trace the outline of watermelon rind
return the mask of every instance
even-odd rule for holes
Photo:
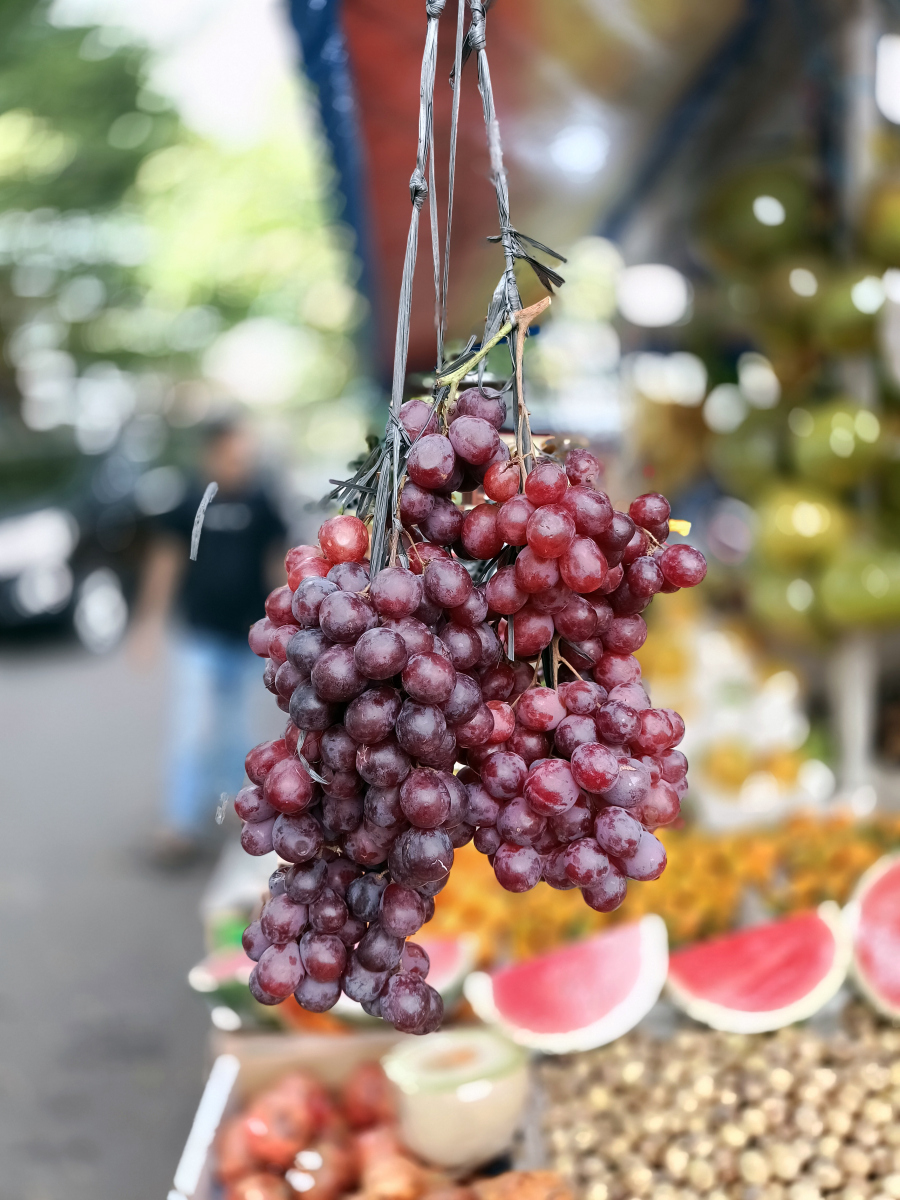
[[[862,902],[867,892],[885,875],[900,865],[900,852],[884,856],[877,861],[861,876],[851,897],[843,911],[845,925],[852,942],[853,949],[850,974],[855,986],[875,1009],[883,1015],[893,1020],[900,1020],[900,1007],[890,1003],[877,989],[869,979],[855,952],[856,935],[862,912]]]
[[[506,1020],[495,1005],[491,975],[483,972],[475,972],[469,975],[464,984],[465,997],[481,1020],[501,1030],[509,1039],[522,1046],[548,1054],[564,1054],[588,1050],[610,1043],[628,1032],[643,1019],[656,1003],[665,984],[668,968],[668,938],[665,923],[657,914],[647,914],[639,921],[641,966],[637,980],[631,992],[600,1019],[580,1029],[557,1033],[528,1030]]]
[[[722,1032],[745,1034],[770,1032],[808,1018],[817,1012],[836,995],[846,978],[852,955],[852,945],[839,906],[832,901],[825,901],[816,910],[820,919],[831,932],[834,940],[834,959],[826,975],[807,993],[789,1005],[766,1011],[748,1011],[731,1008],[695,995],[669,975],[666,986],[668,995],[674,1004],[694,1020]]]

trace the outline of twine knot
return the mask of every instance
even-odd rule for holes
[[[428,186],[423,171],[417,166],[411,175],[409,187],[410,189],[411,200],[416,209],[421,210],[425,199],[428,193]]]
[[[440,17],[444,9],[446,0],[426,0],[426,13],[428,18],[436,18]]]
[[[486,40],[484,4],[479,0],[470,0],[471,21],[467,36],[471,50],[478,51],[485,49]]]

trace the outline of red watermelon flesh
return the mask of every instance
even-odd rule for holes
[[[459,990],[465,977],[472,968],[475,957],[475,947],[471,939],[464,938],[454,939],[434,939],[418,937],[413,939],[428,953],[430,965],[427,981],[444,996],[448,993]]]
[[[664,983],[667,960],[666,928],[660,918],[650,915],[641,920],[494,972],[489,976],[478,972],[468,977],[464,992],[481,1018],[502,1028],[514,1041],[551,1053],[565,1053],[601,1045],[628,1031],[643,1018],[656,1001]]]
[[[854,948],[856,977],[875,1005],[890,1017],[900,1015],[900,857],[892,856],[879,862],[862,878],[850,915],[855,917]]]
[[[494,1000],[506,1019],[538,1032],[565,1032],[585,1027],[626,998],[637,980],[641,965],[640,942],[631,929],[624,926],[603,937],[568,946],[556,953],[510,967],[494,976]]]
[[[811,1015],[836,993],[845,975],[848,949],[836,905],[826,904],[817,911],[801,913],[682,949],[672,954],[669,969],[669,988],[674,1000],[692,1016],[716,1028],[737,1032],[758,1032],[776,1028]]]

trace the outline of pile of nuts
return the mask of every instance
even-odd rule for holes
[[[548,1164],[569,1180],[579,1200],[850,1200],[900,1200],[900,1031],[886,1026],[856,1004],[845,1010],[844,1029],[828,1038],[797,1025],[770,1035],[732,1035],[690,1028],[665,1041],[636,1033],[595,1051],[544,1061],[540,1069],[545,1098],[543,1125]]]

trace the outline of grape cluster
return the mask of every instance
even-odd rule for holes
[[[429,959],[411,937],[430,919],[458,848],[470,842],[489,857],[501,886],[524,892],[543,880],[557,889],[579,888],[590,907],[607,912],[623,902],[627,879],[655,880],[665,867],[665,850],[652,831],[678,817],[688,762],[676,748],[685,730],[678,713],[651,707],[634,653],[647,637],[641,612],[655,595],[700,583],[706,568],[702,555],[687,545],[667,546],[669,505],[658,493],[639,497],[623,514],[598,487],[600,465],[587,450],[570,450],[564,466],[544,457],[526,475],[498,434],[507,412],[502,396],[475,387],[459,395],[442,434],[430,405],[413,399],[399,414],[411,444],[397,513],[404,533],[397,550],[408,566],[388,565],[369,578],[369,528],[354,515],[333,516],[319,529],[318,546],[295,546],[286,557],[288,584],[272,592],[248,639],[254,652],[265,659],[264,683],[290,718],[283,738],[253,748],[245,761],[250,783],[235,800],[245,851],[259,856],[274,849],[288,865],[275,871],[261,916],[244,931],[244,947],[254,962],[250,990],[261,1003],[276,1004],[291,994],[309,1011],[326,1011],[343,993],[405,1032],[424,1033],[439,1027],[444,1006],[426,980]],[[464,510],[451,499],[453,492],[481,492],[487,499]]]

